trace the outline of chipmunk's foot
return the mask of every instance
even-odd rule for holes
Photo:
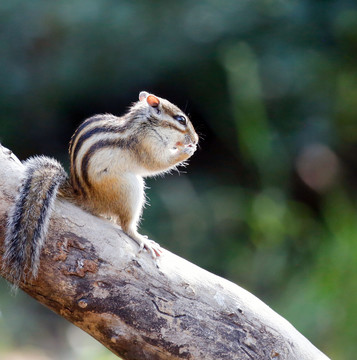
[[[129,232],[126,234],[133,239],[139,246],[138,254],[139,254],[145,249],[151,256],[151,257],[155,259],[161,256],[162,252],[163,252],[159,244],[147,238],[149,237],[140,234],[136,232]]]
[[[139,249],[138,253],[141,253],[143,249],[147,249],[145,250],[154,258],[160,257],[162,253],[162,249],[161,249],[160,245],[153,241],[149,239],[148,238],[147,236],[143,236],[141,235],[139,239],[134,239],[139,245]]]

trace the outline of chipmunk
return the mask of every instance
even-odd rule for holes
[[[166,172],[174,168],[192,156],[197,147],[198,137],[190,120],[180,109],[168,101],[145,91],[139,93],[139,100],[131,106],[126,114],[120,117],[109,114],[96,115],[85,120],[74,133],[69,143],[70,167],[70,174],[69,178],[60,163],[51,158],[43,156],[30,158],[24,162],[25,172],[23,181],[13,207],[9,213],[6,233],[3,266],[10,274],[10,279],[16,286],[29,278],[36,278],[38,271],[40,254],[45,241],[49,222],[56,196],[68,200],[95,215],[110,217],[121,226],[122,230],[138,243],[140,252],[144,247],[154,258],[162,254],[159,245],[139,234],[137,228],[145,201],[144,184],[143,178]]]

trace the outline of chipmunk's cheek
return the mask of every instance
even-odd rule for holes
[[[183,150],[184,146],[184,144],[182,142],[178,141],[170,148],[170,152],[173,153],[173,154]]]
[[[179,151],[179,149],[175,147],[171,148],[170,147],[169,151],[171,155],[174,155],[178,153]]]

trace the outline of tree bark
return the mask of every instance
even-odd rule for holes
[[[21,283],[20,288],[52,310],[65,318],[91,335],[114,353],[125,359],[203,359],[208,360],[231,359],[280,359],[299,360],[328,359],[288,322],[253,295],[235,284],[212,274],[165,250],[159,260],[155,261],[145,252],[137,256],[138,246],[114,225],[105,220],[91,215],[67,202],[57,200],[51,221],[48,238],[42,253],[38,279],[27,283]],[[0,151],[0,251],[0,263],[2,254],[7,212],[13,201],[23,170],[22,163],[7,149],[1,146]],[[8,277],[5,271],[1,276]]]

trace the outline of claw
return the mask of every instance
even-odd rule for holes
[[[141,253],[144,249],[150,254],[153,259],[158,259],[156,258],[160,257],[163,252],[159,244],[149,239],[147,235],[142,235],[135,231],[126,231],[128,232],[124,232],[139,245],[139,249],[138,250],[137,255]]]
[[[128,234],[134,241],[138,243],[139,247],[138,254],[140,254],[143,250],[144,249],[150,254],[152,258],[156,259],[156,258],[161,256],[162,252],[160,245],[153,241],[149,239],[148,238],[147,236],[138,234]]]
[[[145,243],[143,242],[142,241],[139,245],[138,255],[140,253],[141,253],[145,246]]]
[[[148,240],[151,242],[152,248],[155,253],[157,257],[161,256],[161,255],[163,252],[160,246],[160,245],[155,242],[151,240]]]
[[[161,256],[162,251],[159,245],[155,242],[146,238],[141,240],[143,241],[141,242],[139,252],[140,250],[140,249],[144,248],[151,254],[152,258],[156,259],[156,258]]]

